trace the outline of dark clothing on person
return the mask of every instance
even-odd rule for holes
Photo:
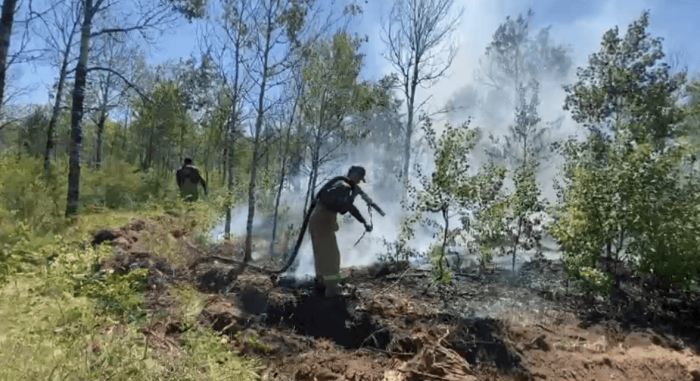
[[[176,172],[176,180],[180,191],[181,197],[187,201],[197,201],[199,197],[199,193],[198,189],[200,184],[201,184],[206,195],[207,192],[206,183],[202,177],[198,168],[190,164],[186,164]]]
[[[354,201],[358,193],[355,187],[342,180],[337,180],[333,179],[324,185],[319,191],[315,199],[319,202],[323,203],[329,210],[345,215],[348,211],[360,223],[364,224],[367,222],[354,204]]]

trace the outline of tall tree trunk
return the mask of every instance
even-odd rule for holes
[[[440,255],[438,262],[438,268],[440,280],[444,280],[445,272],[445,268],[444,263],[446,259],[446,252],[445,254],[448,239],[449,231],[449,216],[447,207],[442,207],[442,214],[444,222],[444,227],[443,238]]]
[[[268,17],[265,38],[265,46],[263,51],[262,74],[260,89],[258,96],[257,112],[253,142],[253,147],[250,177],[248,192],[248,214],[246,224],[246,235],[244,253],[244,262],[249,262],[252,258],[252,232],[255,210],[256,197],[255,193],[256,189],[257,174],[260,157],[260,136],[263,123],[265,94],[269,72],[268,61],[271,48],[271,37],[273,25],[270,14]]]
[[[95,168],[100,169],[102,165],[103,155],[103,141],[105,125],[107,117],[107,113],[105,107],[102,107],[98,121],[97,126],[96,136],[95,159]]]
[[[108,73],[105,81],[104,88],[102,88],[102,96],[100,108],[100,114],[97,125],[95,159],[95,168],[101,168],[103,159],[103,141],[105,125],[108,115],[109,91],[111,86],[112,74]]]
[[[63,99],[63,94],[73,40],[78,23],[75,21],[68,35],[68,40],[62,54],[61,62],[55,97],[51,115],[47,129],[47,137],[44,155],[44,171],[46,179],[51,179],[51,160],[56,156],[55,148],[56,144],[55,135],[55,130],[61,110],[61,106]]]
[[[304,214],[305,216],[307,203],[312,201],[317,182],[318,171],[321,163],[320,154],[321,145],[323,144],[322,132],[323,127],[325,124],[325,107],[326,95],[327,93],[324,88],[321,99],[319,112],[318,125],[315,136],[312,155],[310,176],[307,191],[307,201],[305,201]]]
[[[128,151],[129,149],[128,141],[129,133],[128,134],[130,124],[129,121],[129,116],[131,112],[131,108],[127,103],[127,108],[125,116],[123,128],[124,134],[124,138],[121,143],[121,152],[126,155],[126,158],[130,158],[131,156]],[[131,162],[135,165],[136,163]]]
[[[227,145],[226,149],[227,157],[225,161],[225,169],[227,181],[228,202],[226,204],[225,239],[229,240],[231,237],[231,231],[233,200],[235,175],[234,170],[235,148],[235,142],[238,119],[239,85],[240,56],[242,45],[242,39],[239,32],[234,44],[234,57],[235,63],[234,82],[234,90],[231,99],[231,112],[226,130],[226,141]]]
[[[234,143],[232,138],[229,138],[230,146],[227,152],[226,167],[228,199],[229,200],[226,204],[226,214],[225,229],[224,238],[229,241],[231,238],[232,210],[233,206],[232,198],[233,200],[234,180],[234,167],[233,163],[234,153],[233,145]]]
[[[270,255],[273,255],[277,232],[279,208],[282,191],[284,186],[287,169],[287,165],[289,160],[289,154],[291,139],[291,132],[294,121],[296,108],[296,101],[295,102],[291,114],[287,128],[283,152],[281,154],[281,158],[280,173],[275,200],[273,216],[273,223],[272,232],[269,251]]]
[[[220,167],[221,174],[222,178],[222,180],[221,184],[222,188],[227,185],[228,175],[229,158],[228,153],[228,148],[224,148],[221,158],[222,165]]]
[[[67,48],[63,56],[57,86],[57,90],[52,111],[47,130],[47,139],[44,157],[44,170],[47,178],[51,178],[51,158],[55,148],[55,129],[60,115],[60,111],[62,100],[63,90],[65,83],[70,52],[70,45],[72,44],[73,32],[69,37]]]
[[[146,152],[144,157],[143,170],[150,169],[153,164],[154,156],[154,144],[156,128],[151,127],[149,133],[148,142],[146,148]]]
[[[244,262],[249,262],[252,258],[252,233],[255,211],[256,195],[255,193],[256,189],[257,173],[260,159],[259,152],[259,137],[255,137],[253,143],[253,153],[248,191],[248,213],[246,223],[246,235],[244,253]]]
[[[307,183],[304,204],[303,213],[302,217],[303,219],[308,211],[309,205],[313,196],[312,191],[313,172],[313,168],[309,173],[309,175]],[[312,166],[315,161],[312,158]]]
[[[515,235],[513,245],[512,252],[512,272],[515,272],[516,257],[517,249],[522,231],[523,217],[519,217],[518,220],[518,228],[516,236]]]
[[[233,198],[235,173],[234,172],[234,160],[235,152],[234,148],[235,142],[235,133],[237,120],[236,119],[237,111],[235,105],[232,109],[232,116],[227,129],[226,142],[228,146],[227,151],[226,168],[228,200],[226,204],[226,212],[225,231],[224,236],[226,240],[231,240],[231,235],[232,212],[233,204],[232,200]]]
[[[408,115],[406,127],[406,132],[404,137],[403,162],[403,167],[402,176],[405,184],[408,184],[409,179],[410,163],[410,159],[411,143],[413,131],[413,102],[409,99],[408,106]]]
[[[0,18],[0,112],[4,102],[6,81],[6,77],[8,66],[8,57],[12,33],[12,29],[14,21],[14,17],[16,8],[16,0],[3,0],[2,11]]]
[[[404,183],[404,198],[407,194],[408,186],[410,179],[410,173],[411,145],[414,127],[415,97],[417,85],[418,71],[418,62],[416,62],[412,76],[410,79],[410,84],[407,84],[406,88],[408,97],[407,98],[407,120],[404,144],[403,161],[403,171],[402,175]]]
[[[87,66],[91,33],[91,19],[93,15],[93,0],[85,0],[84,18],[81,28],[80,53],[75,73],[75,82],[72,97],[71,128],[71,134],[67,197],[66,216],[72,216],[76,214],[78,209],[80,190],[80,175],[81,169],[80,164],[82,144],[82,125],[84,94],[87,76]]]
[[[184,141],[185,127],[184,123],[183,123],[180,128],[179,141],[179,153],[178,151],[179,157],[179,162],[183,162],[184,158]]]
[[[278,184],[276,193],[275,197],[275,201],[273,215],[273,222],[272,231],[269,249],[269,254],[272,256],[274,253],[274,247],[276,242],[280,200],[281,202],[281,196],[285,181],[286,171],[286,159],[282,159]],[[282,154],[286,156],[286,152]]]

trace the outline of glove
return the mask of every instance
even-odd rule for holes
[[[367,223],[365,223],[365,226],[366,232],[371,232],[373,230],[373,226]]]

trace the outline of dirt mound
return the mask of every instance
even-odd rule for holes
[[[211,328],[224,334],[234,334],[240,331],[245,327],[247,320],[247,314],[241,310],[238,306],[230,301],[218,296],[209,299],[200,314],[198,320],[200,324],[211,327]]]
[[[700,368],[700,355],[689,349],[677,350],[664,346],[660,338],[652,332],[635,332],[617,331],[605,326],[590,326],[584,329],[577,318],[568,315],[559,322],[511,327],[511,335],[523,352],[524,363],[532,376],[536,379],[550,379],[576,381],[581,380],[678,380],[696,381],[695,375]]]
[[[299,334],[320,338],[326,338],[331,340],[341,347],[348,349],[363,347],[386,348],[391,340],[391,331],[367,313],[355,311],[343,297],[333,298],[326,298],[314,295],[304,295],[296,300],[280,304],[273,303],[269,305],[265,322],[270,325],[281,325],[293,330]]]
[[[90,244],[94,247],[105,243],[109,243],[114,247],[121,249],[123,251],[129,251],[135,243],[139,241],[140,233],[146,229],[148,224],[145,220],[135,219],[127,225],[117,229],[105,229],[97,231],[93,234],[93,238]]]
[[[197,317],[198,324],[211,328],[227,336],[233,350],[257,358],[267,366],[262,379],[311,381],[315,380],[383,381],[452,380],[559,380],[572,381],[595,380],[681,380],[696,381],[700,379],[700,357],[697,352],[698,342],[691,334],[677,335],[662,326],[661,315],[671,320],[684,315],[685,321],[674,325],[696,326],[698,321],[690,316],[699,308],[684,301],[667,301],[659,310],[669,306],[684,314],[645,315],[646,307],[636,297],[638,312],[624,312],[637,319],[637,324],[627,324],[613,314],[614,306],[583,309],[576,295],[565,292],[561,265],[550,261],[533,262],[522,267],[520,275],[505,277],[498,273],[479,275],[459,274],[453,284],[445,286],[433,284],[429,274],[398,264],[343,270],[350,282],[343,286],[348,295],[337,298],[320,297],[312,279],[280,278],[275,284],[270,277],[255,270],[223,261],[209,261],[193,268],[186,263],[172,263],[141,248],[145,235],[157,221],[135,221],[125,228],[96,232],[93,244],[112,243],[116,254],[102,263],[100,269],[123,273],[139,268],[149,268],[149,282],[159,285],[147,292],[148,308],[158,317],[143,332],[156,344],[176,352],[180,333],[190,328],[177,321],[177,300],[169,292],[172,282],[188,282],[203,293],[206,301]],[[165,231],[199,256],[217,254],[231,257],[230,248],[218,247],[209,252],[186,242],[186,231]],[[587,313],[598,319],[585,319]]]
[[[432,337],[423,336],[425,337],[416,338],[423,343],[422,347],[418,353],[408,361],[396,363],[392,371],[385,372],[384,379],[388,381],[420,381],[428,379],[437,379],[449,381],[464,381],[477,380],[468,362],[454,350],[443,345],[444,336],[436,339]]]
[[[377,359],[372,354],[364,353],[350,357],[344,353],[335,351],[332,347],[320,345],[317,351],[303,353],[296,358],[300,365],[295,366],[296,370],[291,373],[276,373],[272,379],[281,380],[309,381],[385,381],[384,371],[392,365],[384,359]]]
[[[522,356],[507,338],[506,328],[501,322],[487,318],[458,318],[453,324],[454,329],[445,339],[451,347],[471,364],[475,366],[483,364],[490,367],[495,367],[500,373],[522,375],[526,373],[522,365]]]

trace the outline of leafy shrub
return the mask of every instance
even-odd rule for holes
[[[431,260],[435,280],[443,284],[449,284],[452,279],[452,275],[446,262],[444,248],[441,243],[432,246],[429,252],[429,256]]]
[[[590,294],[601,295],[607,294],[610,290],[612,284],[612,280],[610,275],[598,269],[590,267],[584,266],[579,269],[579,276],[582,281],[584,289]]]
[[[97,222],[100,226],[125,219],[126,215],[103,214],[81,219],[76,226],[65,230],[65,235],[54,235],[49,240],[33,235],[33,230],[22,228],[22,238],[16,240],[15,252],[22,250],[34,251],[34,257],[40,259],[22,275],[10,275],[12,279],[0,286],[0,346],[0,379],[15,380],[91,379],[142,380],[257,380],[258,363],[240,358],[230,350],[228,340],[207,329],[191,329],[183,335],[184,346],[177,348],[165,349],[143,334],[143,306],[146,269],[134,270],[127,274],[95,273],[96,263],[112,253],[107,245],[94,250],[86,244],[87,232],[91,231]],[[186,321],[192,326],[204,302],[194,290],[177,290]]]
[[[143,295],[149,270],[141,268],[133,270],[125,274],[117,274],[112,271],[95,273],[83,278],[76,279],[76,294],[89,297],[95,300],[99,313],[105,313],[114,315],[123,321],[136,321],[144,316],[144,299]]]
[[[23,158],[18,160],[15,156],[0,156],[0,180],[0,217],[0,241],[6,242],[8,234],[13,234],[12,226],[18,221],[26,222],[34,229],[40,231],[51,229],[56,223],[56,217],[61,216],[64,210],[66,191],[66,187],[61,183],[54,181],[47,182],[43,175],[43,164],[41,160],[33,158]]]

